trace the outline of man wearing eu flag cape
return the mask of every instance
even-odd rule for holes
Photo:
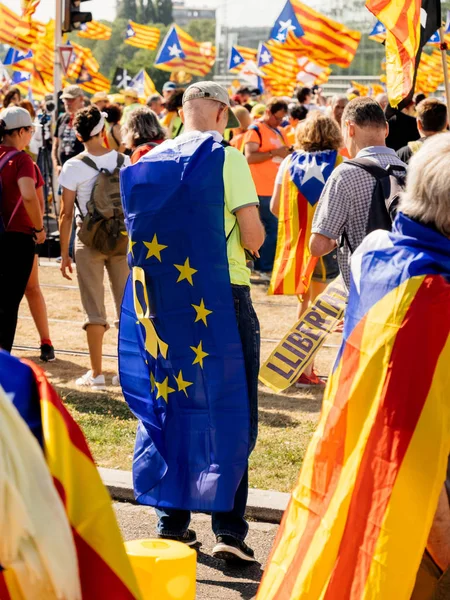
[[[449,498],[444,485],[450,448],[450,405],[448,392],[450,385],[450,200],[447,174],[450,167],[450,134],[439,134],[423,146],[411,161],[406,190],[391,232],[379,230],[370,234],[353,255],[351,263],[351,285],[343,339],[325,394],[321,419],[307,452],[300,477],[281,525],[257,598],[261,600],[433,600],[449,598],[450,528]],[[425,546],[426,550],[420,571],[417,576]]]
[[[253,561],[253,551],[243,542],[249,528],[244,518],[248,488],[248,457],[256,442],[257,428],[257,380],[259,368],[259,324],[250,299],[250,282],[244,248],[256,254],[265,237],[258,215],[258,200],[249,169],[243,155],[233,148],[223,146],[224,127],[238,127],[225,89],[211,81],[191,85],[184,94],[181,114],[185,127],[183,135],[162,144],[121,175],[122,196],[129,239],[129,261],[131,273],[123,301],[119,341],[120,379],[126,400],[139,420],[133,468],[135,495],[139,502],[157,507],[159,535],[194,545],[196,534],[189,527],[191,510],[211,512],[213,530],[218,540],[212,554],[220,558]]]

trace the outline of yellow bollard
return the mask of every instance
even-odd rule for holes
[[[143,600],[195,600],[196,590],[196,563],[197,557],[196,552],[184,544],[176,541],[156,539],[143,539],[126,542],[125,547],[140,588]]]

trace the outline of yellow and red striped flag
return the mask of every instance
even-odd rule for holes
[[[313,219],[319,198],[327,180],[334,169],[343,160],[336,151],[329,150],[315,153],[295,152],[285,164],[282,181],[276,253],[273,271],[268,293],[276,295],[302,295],[308,289],[312,273],[307,273],[307,269],[311,256],[309,249],[309,241]]]
[[[37,21],[31,21],[31,24],[25,21],[15,13],[3,4],[0,3],[0,43],[7,44],[17,49],[25,51],[29,51],[33,44],[37,41],[38,37],[45,34],[45,25]]]
[[[370,235],[352,258],[352,284],[345,319],[344,339],[326,389],[320,422],[307,451],[300,476],[283,520],[256,600],[410,600],[445,477],[450,447],[450,405],[448,401],[450,344],[450,241],[436,231],[399,213],[392,232],[378,231]]]
[[[90,71],[85,67],[82,67],[79,77],[76,80],[76,84],[88,93],[93,94],[103,91],[105,92],[109,92],[111,87],[111,81],[99,72],[95,73]]]
[[[78,32],[78,37],[87,39],[100,40],[110,40],[112,33],[112,28],[104,24],[97,21],[92,21],[87,23],[83,24]]]
[[[129,20],[126,33],[125,43],[132,46],[149,50],[154,50],[157,48],[160,38],[160,30],[157,28],[139,24]]]
[[[162,43],[155,61],[155,67],[162,70],[171,72],[182,71],[196,76],[203,77],[209,73],[215,61],[215,47],[209,42],[198,43],[188,34],[182,29],[174,23],[168,32]]]
[[[302,56],[307,56],[316,62],[323,62],[327,67],[331,62],[342,67],[348,67],[354,58],[361,38],[361,33],[351,29],[316,11],[298,0],[288,0],[280,16],[277,20],[272,30],[271,37],[277,43],[286,49],[297,51]]]
[[[386,76],[387,90],[391,106],[400,108],[409,103],[414,92],[415,84],[422,48],[441,25],[441,9],[439,0],[367,0],[366,6],[386,28]]]
[[[36,404],[40,405],[40,426],[33,422],[34,427],[40,430],[46,462],[56,488],[63,502],[72,532],[78,559],[79,574],[83,600],[97,600],[101,598],[113,598],[117,600],[135,600],[141,597],[125,549],[113,510],[110,497],[102,482],[94,461],[82,432],[71,416],[54,390],[49,384],[42,369],[30,361],[21,361],[30,367],[37,389],[37,399],[31,392],[28,398],[21,397],[21,406],[29,405],[27,415],[36,414]],[[0,600],[21,600],[13,573],[4,570],[0,575]],[[16,577],[20,582],[20,573]]]

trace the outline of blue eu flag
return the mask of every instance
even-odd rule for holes
[[[169,140],[145,156],[136,164],[121,171],[122,196],[129,241],[129,261],[131,273],[123,299],[119,338],[119,364],[121,385],[128,404],[139,420],[133,467],[135,494],[139,503],[168,508],[208,511],[228,511],[232,509],[236,490],[247,467],[249,450],[249,403],[242,350],[236,319],[229,275],[224,228],[224,185],[223,181],[224,149],[209,133],[188,135],[182,144]]]

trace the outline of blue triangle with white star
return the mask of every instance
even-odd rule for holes
[[[144,69],[142,69],[132,80],[130,84],[130,87],[134,88],[138,93],[141,97],[142,96],[144,95],[145,85],[145,80]]]
[[[385,34],[386,32],[386,28],[383,23],[382,24],[379,20],[374,26],[370,34],[369,33],[369,37],[378,35]]]
[[[273,39],[283,43],[285,42],[290,31],[296,37],[300,37],[304,35],[304,32],[298,20],[290,0],[288,0],[285,5],[282,11],[278,17],[272,29],[270,37]]]
[[[23,60],[30,59],[34,56],[31,50],[27,52],[23,52],[10,47],[3,61],[3,65],[7,66],[15,64]]]
[[[25,82],[29,82],[31,79],[31,73],[20,71],[15,71],[12,76],[12,82],[16,84],[24,83]]]
[[[261,43],[259,47],[257,61],[257,67],[259,68],[272,64],[274,61],[273,57],[268,48],[265,44]]]
[[[130,22],[127,27],[126,34],[126,39],[129,39],[135,36],[136,34]]]
[[[228,69],[230,70],[235,68],[239,66],[244,63],[245,63],[245,60],[241,53],[233,46],[232,45],[230,55]]]
[[[432,44],[440,44],[440,38],[439,31],[436,31],[431,37],[428,41],[427,43]]]
[[[178,35],[176,31],[175,26],[172,26],[165,38],[157,56],[154,64],[161,64],[169,62],[175,59],[181,59],[185,58],[185,54],[182,49]]]

